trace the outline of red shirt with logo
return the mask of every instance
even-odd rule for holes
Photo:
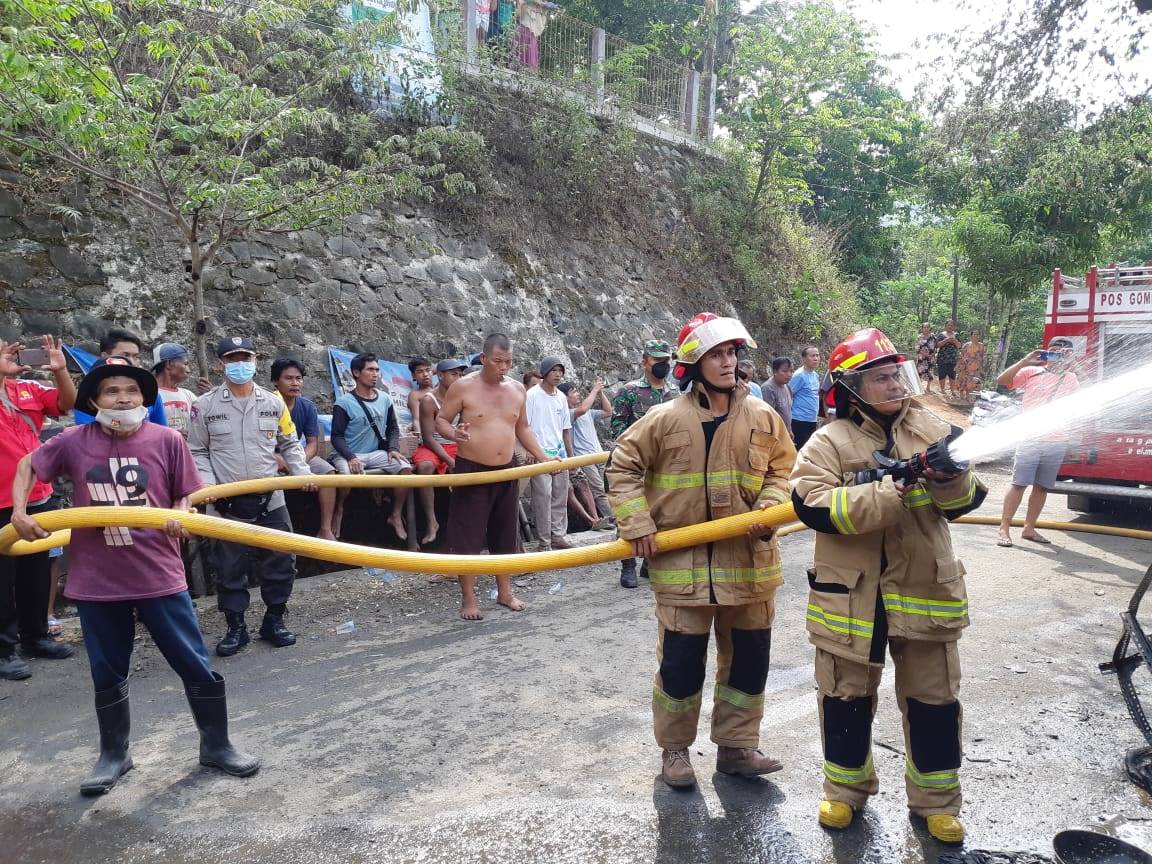
[[[0,509],[13,507],[12,488],[17,465],[24,456],[39,448],[40,444],[39,434],[46,416],[57,417],[61,415],[58,402],[58,390],[44,386],[34,381],[22,379],[4,378],[5,404],[0,404]],[[53,492],[49,483],[36,482],[30,491],[28,502],[35,503],[46,500]]]

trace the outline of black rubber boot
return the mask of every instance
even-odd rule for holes
[[[636,588],[638,584],[637,580],[636,565],[635,560],[631,558],[626,558],[621,562],[620,585],[624,588]]]
[[[226,634],[216,645],[216,652],[219,656],[226,657],[234,655],[243,647],[249,644],[250,640],[244,617],[244,612],[224,612],[228,628]]]
[[[108,792],[126,772],[132,769],[133,763],[128,753],[130,729],[129,683],[125,680],[115,687],[95,693],[95,704],[100,734],[100,756],[90,775],[80,786],[83,795],[98,795]]]
[[[266,611],[259,632],[260,638],[269,642],[276,647],[286,647],[296,644],[297,636],[287,629],[284,623],[285,604],[269,606]]]
[[[224,678],[218,673],[212,672],[215,680],[209,683],[201,682],[185,684],[187,698],[201,736],[199,761],[201,765],[216,768],[233,776],[246,777],[255,774],[261,766],[260,759],[236,750],[230,741],[228,734],[228,713]]]

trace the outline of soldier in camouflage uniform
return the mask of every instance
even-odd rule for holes
[[[614,438],[618,437],[653,407],[678,397],[679,391],[669,378],[672,354],[669,344],[662,340],[652,339],[645,343],[642,358],[643,376],[624,385],[617,391],[612,400],[613,413],[609,423]],[[633,557],[622,560],[620,585],[625,588],[636,588],[638,584],[636,562]],[[647,561],[642,566],[640,575],[647,578]]]

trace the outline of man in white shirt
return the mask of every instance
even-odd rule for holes
[[[571,382],[564,382],[557,387],[566,396],[571,414],[574,455],[579,456],[603,453],[595,423],[604,416],[611,416],[612,406],[603,389],[603,379],[598,377],[587,397],[583,398],[579,389]],[[606,496],[603,475],[603,465],[590,465],[573,472],[573,477],[580,472],[587,484],[580,487],[585,496],[591,496],[591,501],[584,500],[584,506],[598,514],[599,520],[594,527],[602,529],[613,527],[615,522]]]
[[[187,348],[177,343],[162,343],[153,350],[154,363],[152,370],[157,382],[166,420],[169,427],[175,429],[187,440],[191,408],[197,398],[195,394],[181,386],[188,379],[190,372],[187,360],[189,353]]]
[[[526,405],[527,421],[541,448],[550,458],[561,458],[573,455],[572,422],[566,397],[557,390],[566,373],[561,357],[547,357],[540,363],[539,370],[542,377],[540,384],[527,392]],[[531,479],[533,520],[541,542],[541,550],[572,548],[566,538],[567,528],[567,504],[569,489],[569,478],[566,470],[553,474],[538,475]]]

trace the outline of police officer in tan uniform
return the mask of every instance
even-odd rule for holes
[[[312,476],[287,406],[279,396],[254,385],[256,349],[249,337],[226,337],[217,345],[217,356],[223,362],[225,382],[199,398],[192,409],[188,443],[205,486],[238,481],[278,476],[277,452],[294,476]],[[249,604],[248,578],[253,565],[259,566],[261,595],[267,608],[258,635],[278,648],[293,645],[297,638],[283,623],[296,572],[294,556],[222,540],[216,544],[214,557],[218,575],[218,606],[227,620],[227,632],[215,648],[219,656],[231,656],[250,641],[244,617]],[[213,504],[222,517],[246,523],[292,532],[292,526],[282,490],[269,493],[244,495],[218,500]],[[315,485],[305,487],[305,491],[315,491]]]

